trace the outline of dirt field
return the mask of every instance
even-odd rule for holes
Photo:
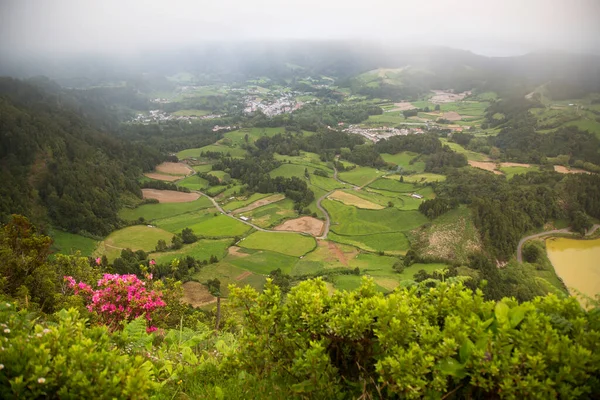
[[[337,200],[347,205],[354,206],[365,209],[372,209],[376,210],[386,208],[382,206],[348,193],[337,190],[337,191],[333,192],[329,197],[331,199]]]
[[[198,307],[216,301],[216,298],[210,294],[207,288],[203,285],[197,282],[190,281],[182,284],[183,291],[183,295],[182,302],[189,304],[195,307]]]
[[[456,93],[449,92],[442,90],[431,90],[435,94],[430,98],[430,102],[435,103],[444,103],[460,101],[464,99],[468,95],[472,93],[469,91],[465,92],[456,94]]]
[[[165,162],[155,167],[156,171],[161,172],[165,174],[178,175],[189,175],[194,171],[187,164],[181,163]]]
[[[146,189],[142,189],[143,194],[143,198],[148,198],[157,199],[161,203],[177,203],[194,201],[200,197],[200,194],[196,193],[187,193],[175,191],[168,190]]]
[[[265,198],[258,200],[248,205],[249,206],[242,207],[233,211],[234,214],[238,214],[250,211],[260,207],[266,205],[279,201],[285,198],[285,195],[281,194],[274,194],[276,195],[269,196]]]
[[[469,160],[468,163],[470,166],[482,169],[488,171],[492,172],[495,174],[502,175],[503,173],[502,172],[497,170],[496,167],[496,163],[490,162],[485,162],[475,161]]]
[[[441,118],[443,118],[450,121],[458,121],[462,120],[462,116],[456,112],[452,111],[448,112],[446,112],[442,114]]]
[[[395,108],[388,110],[389,112],[398,111],[402,111],[415,109],[416,107],[409,102],[402,102],[398,103],[394,103]]]
[[[239,251],[242,249],[240,247],[236,246],[230,246],[228,250],[228,254],[235,257],[246,257],[250,255],[250,254]]]
[[[324,222],[318,219],[312,217],[308,217],[304,216],[306,217],[302,217],[286,221],[282,224],[274,228],[274,230],[285,231],[291,231],[302,232],[307,233],[314,236],[319,236],[323,229]]]
[[[499,165],[502,167],[523,167],[528,168],[532,166],[530,164],[518,163],[506,162],[504,162]]]
[[[590,173],[587,171],[575,168],[571,168],[569,169],[563,166],[555,165],[554,168],[555,171],[564,174],[584,173]]]
[[[157,180],[173,182],[178,180],[182,178],[182,176],[170,175],[160,174],[162,173],[151,172],[153,173],[145,173],[144,175],[149,178]]]

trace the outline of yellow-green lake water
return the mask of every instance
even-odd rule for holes
[[[548,256],[553,265],[558,276],[561,277],[567,287],[572,294],[576,294],[573,289],[593,298],[596,294],[600,293],[600,239],[590,240],[581,240],[565,238],[551,238],[546,240],[546,245]]]

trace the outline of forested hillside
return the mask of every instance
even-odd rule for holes
[[[105,122],[107,114],[99,115],[101,108],[83,109],[86,105],[77,102],[77,98],[56,87],[48,86],[44,89],[28,83],[3,77],[0,81],[0,173],[2,184],[0,191],[0,219],[5,222],[11,213],[19,213],[30,216],[36,223],[44,225],[48,223],[71,232],[105,235],[120,225],[117,212],[121,205],[120,195],[127,193],[142,197],[136,180],[143,171],[151,170],[164,157],[157,151],[113,136],[91,121],[94,115]],[[82,114],[83,110],[90,114],[86,119]],[[80,111],[73,108],[78,104]]]

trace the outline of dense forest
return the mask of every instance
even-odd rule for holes
[[[0,219],[6,222],[10,213],[20,213],[28,215],[37,223],[43,225],[48,223],[71,232],[102,236],[107,234],[120,225],[117,212],[121,205],[121,196],[126,193],[141,197],[137,179],[143,171],[149,171],[165,157],[157,150],[141,144],[135,144],[106,132],[69,105],[75,101],[68,93],[59,90],[47,91],[36,86],[8,78],[1,78],[0,83],[0,173],[3,184],[0,190]]]

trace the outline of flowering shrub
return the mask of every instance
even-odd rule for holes
[[[64,278],[77,295],[82,296],[87,303],[88,311],[97,313],[102,322],[112,331],[121,329],[123,323],[131,321],[143,315],[149,323],[152,319],[152,312],[159,308],[167,305],[161,298],[161,293],[146,288],[145,282],[133,275],[106,274],[98,282],[98,289],[94,290],[91,286],[83,282],[77,283],[74,278],[68,276]],[[150,332],[157,330],[155,326],[149,325],[146,330]],[[151,273],[147,279],[152,280]]]

